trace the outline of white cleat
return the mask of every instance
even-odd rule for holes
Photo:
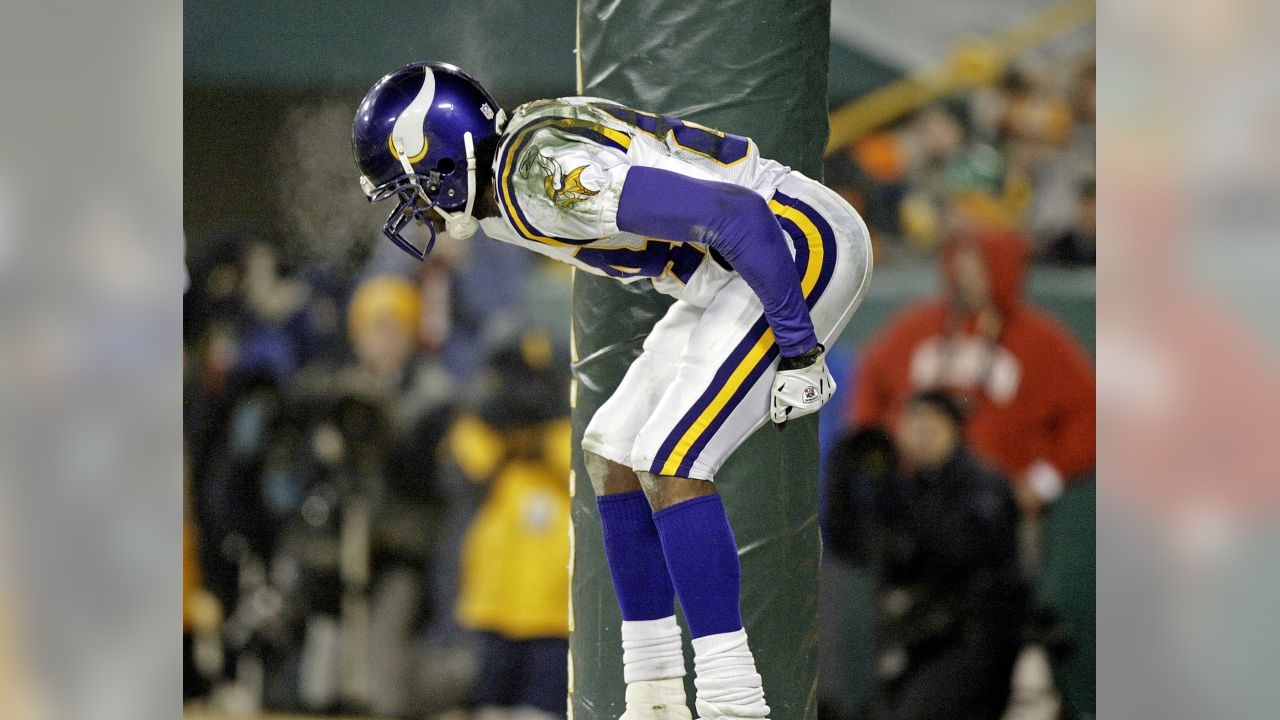
[[[627,684],[626,692],[626,710],[619,720],[692,720],[692,714],[687,706],[683,678],[671,678],[662,680],[638,681]]]

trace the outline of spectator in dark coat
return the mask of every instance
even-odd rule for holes
[[[882,430],[864,430],[847,437],[833,453],[828,490],[826,527],[833,550],[867,566],[874,577],[876,608],[876,689],[869,716],[889,720],[999,720],[1008,704],[1012,667],[1020,648],[1028,598],[1018,553],[1019,510],[1008,481],[972,454],[964,441],[964,408],[958,400],[939,390],[916,394],[906,405],[896,445]]]

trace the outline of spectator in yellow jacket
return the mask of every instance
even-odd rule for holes
[[[550,340],[535,332],[522,335],[491,354],[482,378],[477,412],[460,417],[447,440],[450,458],[471,481],[487,485],[487,494],[464,536],[461,554],[461,585],[456,614],[461,624],[481,635],[480,668],[471,700],[478,717],[535,719],[565,716],[567,694],[570,428],[567,416],[567,387],[553,363]]]

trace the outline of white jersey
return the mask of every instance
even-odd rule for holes
[[[531,102],[516,109],[504,132],[494,162],[495,189],[501,216],[480,221],[488,237],[528,248],[594,274],[613,277],[625,283],[649,278],[658,291],[704,307],[735,273],[714,260],[705,244],[648,238],[621,231],[616,224],[619,202],[628,170],[634,165],[658,168],[701,179],[729,183],[752,189],[768,201],[790,170],[786,166],[762,157],[751,139],[710,129],[678,118],[641,112],[598,98],[576,97]]]
[[[760,301],[746,281],[703,244],[645,237],[618,230],[619,201],[631,166],[651,167],[748,188],[767,200],[793,258],[818,342],[834,343],[865,294],[871,271],[870,239],[858,214],[834,192],[778,163],[761,157],[753,141],[674,118],[639,112],[602,99],[576,97],[530,103],[517,109],[502,137],[494,163],[495,193],[502,215],[480,221],[486,234],[571,264],[580,270],[629,282],[648,278],[657,290],[677,298],[646,339],[642,351],[610,399],[597,412],[583,434],[583,449],[642,472],[711,480],[726,457],[769,418],[769,392],[780,352]]]

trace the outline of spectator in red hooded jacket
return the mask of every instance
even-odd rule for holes
[[[1021,294],[1029,250],[1019,234],[1013,231],[989,230],[964,232],[947,244],[942,257],[943,297],[910,306],[897,314],[867,347],[847,413],[853,427],[895,427],[905,403],[914,393],[931,389],[945,389],[969,398],[970,405],[969,440],[978,453],[1012,479],[1023,512],[1033,518],[1060,494],[1065,482],[1092,469],[1095,462],[1095,383],[1092,365],[1074,338],[1049,315],[1027,305]]]

